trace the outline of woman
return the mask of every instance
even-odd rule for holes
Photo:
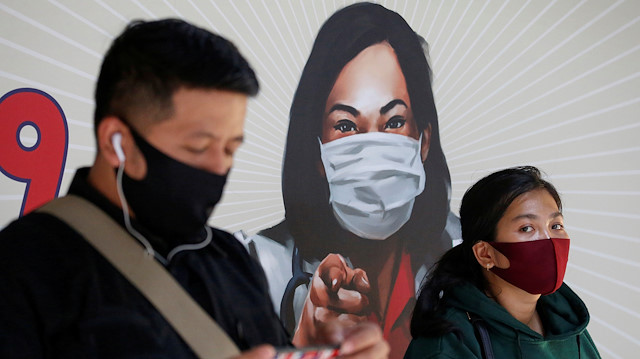
[[[439,140],[437,116],[432,92],[429,65],[419,37],[398,14],[376,4],[360,3],[339,10],[327,20],[319,32],[301,78],[293,101],[284,160],[282,185],[286,217],[285,221],[251,238],[250,249],[260,260],[269,279],[273,298],[287,327],[295,332],[294,343],[303,345],[318,336],[317,328],[330,318],[351,321],[370,320],[380,324],[392,348],[392,357],[401,358],[408,344],[410,311],[415,301],[415,278],[422,278],[426,269],[451,246],[451,235],[444,230],[448,220],[456,232],[456,219],[449,211],[450,178]]]
[[[486,352],[491,350],[496,358],[601,358],[586,328],[589,318],[588,310],[580,299],[563,281],[569,250],[569,237],[563,226],[562,203],[554,186],[542,179],[536,167],[516,167],[496,172],[482,179],[469,189],[463,197],[460,212],[463,243],[450,250],[440,259],[421,290],[411,322],[411,331],[414,338],[404,358],[487,358]],[[489,341],[482,341],[482,333],[488,334]],[[478,329],[472,322],[486,329]]]

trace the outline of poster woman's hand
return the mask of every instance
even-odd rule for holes
[[[327,329],[338,325],[344,327],[350,327],[365,320],[369,311],[369,301],[366,294],[370,291],[370,285],[365,271],[361,269],[353,269],[348,266],[342,256],[338,254],[329,254],[319,265],[312,279],[309,291],[293,341],[297,347],[322,344],[335,344],[336,340],[331,337],[333,330]]]

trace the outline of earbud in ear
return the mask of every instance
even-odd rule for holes
[[[119,132],[117,132],[113,134],[111,139],[114,150],[121,164],[125,161],[125,156],[121,146],[122,134]]]

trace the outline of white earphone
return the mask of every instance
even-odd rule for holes
[[[116,188],[122,207],[123,218],[127,231],[144,245],[147,253],[152,256],[156,256],[155,252],[152,246],[146,238],[136,230],[132,226],[130,222],[129,208],[122,187],[122,178],[124,171],[124,166],[125,156],[121,145],[122,135],[119,131],[112,135],[111,140],[114,150],[119,161],[119,168],[117,169]],[[158,255],[157,258],[164,264],[168,263],[163,257]]]
[[[125,161],[125,156],[121,145],[122,135],[120,132],[117,132],[112,135],[111,141],[112,139],[112,144],[116,153],[117,156],[121,164]]]

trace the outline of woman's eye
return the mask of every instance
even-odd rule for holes
[[[552,229],[555,230],[562,230],[564,229],[564,225],[562,224],[554,224],[553,226],[552,224]]]
[[[534,230],[532,226],[525,226],[521,228],[520,227],[520,231],[527,233],[532,232]]]
[[[355,131],[357,131],[357,127],[355,123],[349,120],[339,120],[336,125],[333,126],[334,129],[343,133]]]
[[[392,117],[389,121],[387,121],[385,125],[385,129],[397,129],[403,127],[407,121],[403,118],[398,116],[394,116],[396,117]]]

